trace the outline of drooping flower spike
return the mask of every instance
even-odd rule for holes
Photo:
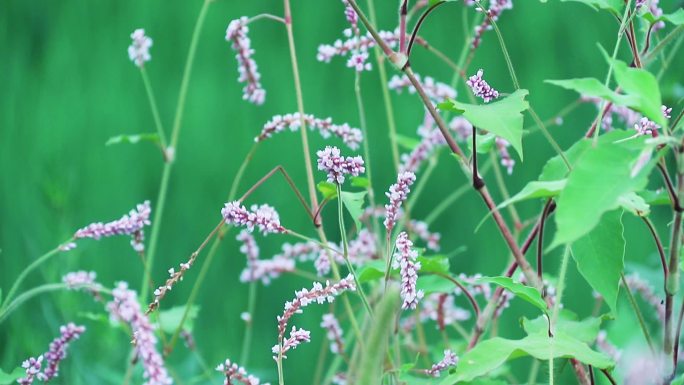
[[[79,338],[82,333],[85,332],[85,327],[76,325],[72,323],[69,323],[60,327],[60,336],[56,338],[50,343],[48,351],[37,358],[31,357],[23,362],[21,367],[25,369],[25,377],[18,379],[17,382],[22,385],[29,385],[33,383],[35,379],[45,382],[47,382],[58,376],[59,372],[59,365],[67,356],[67,350],[71,342]]]
[[[364,161],[360,156],[348,157],[341,156],[339,148],[335,147],[327,146],[324,150],[317,151],[318,161],[318,169],[326,172],[328,182],[339,184],[341,185],[345,180],[345,175],[357,176],[364,172],[365,172]]]
[[[323,137],[327,138],[333,135],[340,138],[349,148],[353,150],[358,149],[363,137],[362,131],[357,128],[352,128],[349,124],[345,123],[338,125],[333,123],[331,118],[324,119],[320,119],[308,114],[304,114],[304,120],[307,126],[312,130],[318,130]],[[262,141],[277,133],[281,132],[287,129],[291,131],[296,131],[300,129],[301,125],[300,113],[296,113],[283,115],[277,115],[265,124],[260,134],[255,139],[256,143]]]
[[[252,57],[255,51],[251,47],[251,41],[247,35],[249,30],[247,25],[249,19],[244,16],[231,21],[227,27],[225,39],[232,43],[231,47],[236,53],[236,57],[238,64],[238,71],[239,75],[238,80],[241,83],[245,83],[243,90],[243,99],[257,105],[264,104],[266,93],[260,82],[261,77],[256,63]]]
[[[492,29],[492,21],[496,22],[499,18],[502,12],[507,9],[512,9],[513,5],[511,0],[491,0],[489,10],[483,10],[487,13],[481,24],[475,27],[475,35],[472,44],[472,48],[475,49],[480,45],[484,32]],[[474,1],[470,1],[465,4],[471,5],[476,4]],[[481,12],[484,11],[478,7],[477,10]]]
[[[254,205],[248,210],[238,201],[233,201],[225,204],[221,212],[224,219],[227,224],[246,227],[250,233],[257,227],[263,234],[274,233],[283,233],[287,231],[280,223],[279,216],[273,207],[265,204],[260,205]]]
[[[74,239],[91,238],[97,240],[104,237],[109,237],[117,235],[127,235],[132,236],[131,244],[136,252],[144,252],[144,246],[142,243],[144,226],[149,226],[151,210],[149,201],[146,201],[141,204],[138,204],[135,209],[131,210],[128,215],[124,215],[121,219],[106,223],[99,222],[93,223],[77,231],[74,235]],[[72,244],[70,248],[74,248]]]
[[[448,349],[444,351],[444,356],[442,360],[432,366],[431,369],[425,371],[426,374],[433,377],[439,377],[442,371],[446,370],[450,367],[456,366],[458,362],[458,358],[454,352]]]
[[[416,178],[415,174],[409,171],[399,172],[396,183],[390,186],[389,191],[385,194],[389,199],[389,203],[385,205],[386,211],[386,217],[384,221],[384,225],[387,229],[387,233],[390,234],[394,227],[398,218],[400,209],[402,204],[407,198],[408,194],[410,191],[410,186],[415,182]]]
[[[321,327],[326,330],[326,335],[330,343],[330,349],[332,353],[337,354],[343,354],[344,352],[343,332],[336,317],[335,317],[333,313],[327,313],[323,315]]]
[[[423,298],[424,294],[421,290],[416,290],[416,285],[418,276],[417,273],[421,267],[420,262],[416,261],[417,257],[417,253],[413,248],[413,243],[409,240],[406,232],[401,232],[397,238],[396,243],[396,247],[397,251],[394,258],[394,268],[400,268],[401,284],[401,289],[400,293],[403,301],[402,305],[402,309],[415,309],[419,300]]]
[[[318,47],[317,61],[328,63],[336,56],[346,56],[359,50],[363,52],[367,52],[377,45],[370,32],[360,36],[352,36],[351,31],[347,34],[348,39],[344,40],[337,39],[332,45],[323,44]],[[389,47],[396,47],[399,41],[399,32],[397,30],[392,32],[386,31],[379,31],[378,33],[382,40],[386,42]]]

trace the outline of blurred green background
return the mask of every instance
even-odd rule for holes
[[[0,286],[6,292],[22,268],[90,222],[116,219],[143,200],[151,199],[154,212],[162,165],[158,150],[148,143],[105,146],[108,137],[155,131],[139,70],[127,58],[130,32],[142,27],[154,41],[147,69],[156,94],[165,129],[170,132],[187,51],[201,1],[83,1],[6,0],[0,3]],[[281,0],[240,1],[219,0],[211,4],[198,47],[153,276],[158,281],[166,277],[166,270],[186,259],[218,221],[234,175],[264,123],[273,115],[297,111],[285,31],[282,25],[266,20],[250,25],[250,36],[267,94],[265,106],[257,107],[242,100],[233,51],[224,39],[226,26],[233,19],[265,12],[283,15]],[[603,80],[607,68],[596,46],[613,47],[618,23],[609,15],[574,2],[519,0],[499,20],[522,87],[530,90],[529,101],[543,119],[553,118],[558,111],[576,99],[576,94],[542,83],[546,79],[592,76]],[[56,384],[120,384],[130,345],[124,333],[83,316],[103,309],[84,294],[68,292],[42,296],[25,304],[0,326],[0,367],[8,372],[28,356],[41,354],[64,322],[84,323],[89,330],[72,348]],[[347,26],[340,0],[293,0],[294,31],[301,70],[306,112],[359,126],[351,71],[339,57],[327,65],[316,60],[317,45],[335,41]],[[237,359],[240,354],[247,286],[237,280],[245,261],[231,232],[223,243],[197,301],[202,308],[195,324],[196,343],[211,368],[228,357]],[[467,249],[452,261],[453,272],[500,274],[509,255],[493,223],[488,222],[475,234],[474,229],[486,212],[477,194],[469,192],[432,226],[442,234],[442,249],[447,252],[463,246]],[[28,280],[23,288],[60,280],[65,273],[79,269],[95,270],[105,286],[124,279],[138,291],[142,268],[126,237],[81,242],[76,250],[57,257]],[[287,277],[259,291],[250,369],[272,383],[277,376],[269,348],[276,343],[276,316],[295,290],[311,283],[303,278]],[[376,68],[362,77],[376,194],[380,198],[395,178]],[[307,189],[299,134],[285,132],[261,145],[248,169],[239,192],[243,191],[276,165],[283,165],[303,191]],[[430,17],[420,34],[456,61],[464,41],[462,3],[445,5]],[[285,363],[286,377],[303,384],[311,382],[313,366],[325,337],[318,326],[323,308],[310,308],[294,322],[312,332],[312,342],[296,350]],[[275,177],[247,201],[271,204],[279,210],[284,225],[310,235],[315,234],[283,180]],[[468,182],[445,151],[412,215],[419,219],[452,191]],[[484,68],[488,82],[504,93],[514,91],[494,32],[488,32],[468,73]],[[540,133],[524,137],[525,159],[505,181],[513,193],[536,176],[553,151]],[[626,260],[658,267],[653,246],[639,221],[626,215],[628,246]],[[581,137],[596,112],[592,105],[583,105],[550,130],[564,149]],[[416,95],[392,95],[399,133],[411,137],[423,119],[423,108]],[[572,266],[565,307],[585,316],[591,312],[591,291]],[[678,55],[661,80],[664,101],[672,106],[683,95],[684,55]],[[449,83],[451,69],[417,46],[412,61],[415,72]],[[185,380],[200,372],[195,359],[180,346],[169,359]],[[515,306],[500,322],[499,333],[510,336],[522,335],[516,318],[534,313],[524,306]],[[185,303],[199,267],[195,268],[161,305],[166,308]],[[382,30],[395,28],[397,1],[375,0]],[[263,259],[278,251],[285,237],[275,235],[260,241]],[[539,214],[540,201],[518,205],[523,219]],[[326,210],[329,237],[336,240],[335,213],[333,205]],[[666,235],[667,210],[654,210],[660,232]],[[547,256],[548,271],[556,274],[558,251]],[[315,133],[310,136],[312,151],[328,144]],[[683,3],[662,0],[664,10],[672,11]],[[491,178],[490,187],[498,201],[501,197]]]

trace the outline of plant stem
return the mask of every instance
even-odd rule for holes
[[[204,24],[209,5],[212,0],[204,0],[201,10],[194,28],[182,78],[171,137],[171,141],[168,149],[164,149],[168,154],[169,150],[173,155],[166,154],[168,159],[164,166],[161,182],[156,204],[157,204],[156,210],[153,221],[152,233],[150,238],[149,249],[142,281],[140,298],[143,302],[147,302],[147,298],[149,287],[148,278],[151,274],[156,254],[163,215],[167,194],[171,171],[177,148],[181,125],[184,112],[188,87],[201,31]]]
[[[643,334],[652,353],[655,353],[653,342],[649,332],[642,314],[632,294],[631,290],[625,277],[623,272],[621,274],[621,278],[626,290],[627,296],[631,306],[637,318]]]
[[[140,66],[140,71],[146,91],[152,112],[155,125],[157,133],[159,137],[160,144],[165,161],[169,161],[166,155],[167,144],[167,140],[164,131],[154,94],[149,77],[146,70],[144,66]]]
[[[10,301],[13,297],[20,286],[28,275],[30,273],[60,251],[59,247],[51,250],[39,257],[23,270],[13,284],[9,291],[5,297],[1,307],[0,308],[0,314],[3,313]]]
[[[240,362],[243,367],[247,367],[249,360],[249,356],[253,332],[253,323],[255,318],[254,314],[256,305],[256,300],[258,285],[257,287],[258,282],[256,280],[249,283],[247,314],[249,314],[249,319],[246,324],[243,336],[242,347],[240,358]]]

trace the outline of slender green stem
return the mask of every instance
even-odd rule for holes
[[[163,215],[168,189],[173,160],[177,151],[178,140],[184,111],[188,87],[201,31],[205,20],[209,5],[212,0],[204,0],[199,16],[195,25],[181,83],[172,132],[170,146],[166,150],[168,159],[164,166],[161,182],[156,204],[156,209],[149,246],[149,250],[147,258],[141,286],[141,292],[140,297],[143,302],[147,302],[147,297],[149,289],[149,284],[148,280],[154,265]],[[168,155],[169,152],[174,155]]]
[[[506,186],[495,152],[490,151],[490,160],[493,165],[494,172],[495,176],[495,180],[504,200],[507,201],[510,199],[510,194]],[[507,207],[508,210],[514,223],[514,231],[519,232],[520,228],[522,225],[519,214],[515,208],[515,204],[509,204]]]
[[[569,257],[571,250],[569,246],[566,246],[564,251],[558,276],[557,294],[555,302],[552,310],[552,314],[549,321],[550,324],[549,329],[551,334],[555,328],[561,303],[565,288],[565,280],[567,272]],[[553,348],[555,339],[550,336],[550,345],[549,368],[549,384],[554,385],[554,357]]]
[[[17,296],[15,300],[7,303],[0,313],[0,324],[17,308],[25,302],[38,295],[44,293],[65,290],[69,288],[65,283],[51,283],[49,284],[45,284],[28,290]],[[109,292],[99,287],[98,287],[99,292]],[[82,288],[88,288],[92,285],[82,285]],[[92,289],[96,289],[93,285]]]
[[[5,297],[4,302],[0,308],[0,310],[4,310],[6,308],[10,301],[16,293],[16,292],[25,279],[31,272],[51,258],[53,256],[60,252],[60,248],[58,247],[51,250],[39,257],[23,270],[18,277],[14,283]]]
[[[659,82],[678,52],[681,47],[684,40],[684,35],[681,35],[676,41],[672,49],[669,53],[667,57],[664,58],[661,67],[658,72],[656,78]],[[674,132],[674,127],[672,127],[672,128]]]
[[[452,192],[444,199],[439,202],[431,211],[425,218],[425,222],[430,225],[451,206],[467,192],[470,191],[471,187],[469,184],[463,184],[462,186]],[[480,174],[484,177],[486,173],[492,166],[491,162],[487,162],[481,167],[479,169]]]
[[[646,67],[663,49],[677,37],[680,33],[684,32],[684,25],[679,25],[660,41],[657,46],[652,49],[646,56],[641,59],[644,64]]]
[[[246,323],[243,337],[242,350],[240,356],[240,365],[247,367],[249,360],[249,356],[253,332],[253,321],[255,318],[254,314],[256,305],[256,300],[258,285],[257,287],[258,281],[254,280],[249,285],[247,311],[249,318]]]
[[[655,352],[654,344],[647,327],[642,313],[633,295],[626,279],[623,272],[621,273],[621,277],[628,299],[633,310],[637,318],[643,334],[650,349],[652,353],[656,353]]]
[[[150,80],[146,70],[144,66],[140,66],[140,71],[146,91],[155,124],[156,129],[164,157],[165,161],[169,161],[166,156],[167,142],[160,116],[156,100]]]

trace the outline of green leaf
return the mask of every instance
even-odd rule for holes
[[[450,265],[449,260],[445,255],[427,257],[422,255],[417,258],[417,260],[421,265],[419,272],[419,274],[425,274],[434,273],[449,274],[449,269]]]
[[[463,103],[453,100],[438,104],[441,109],[456,112],[463,111],[463,116],[472,124],[476,127],[489,131],[507,140],[514,148],[522,161],[523,157],[522,143],[523,125],[523,117],[522,112],[529,108],[529,104],[525,99],[529,91],[521,89],[504,98],[494,102],[482,105],[475,105]]]
[[[659,21],[664,21],[669,22],[677,26],[684,25],[684,9],[681,8],[676,11],[670,14],[666,14],[656,17],[650,12],[643,13],[643,17],[652,24],[653,24]]]
[[[590,317],[581,321],[577,320],[577,315],[567,310],[562,309],[559,313],[558,319],[556,320],[555,329],[560,330],[582,342],[589,344],[593,344],[599,332],[601,323],[601,319],[596,317]],[[548,332],[548,321],[546,316],[541,316],[531,320],[523,317],[522,324],[524,329],[527,334],[539,334]]]
[[[671,205],[671,200],[668,192],[664,189],[654,191],[652,190],[643,190],[638,192],[638,195],[641,196],[648,205]]]
[[[369,187],[370,183],[367,177],[353,176],[349,179],[351,179],[351,185],[355,187],[365,188]]]
[[[107,146],[115,144],[127,143],[132,144],[136,144],[142,141],[148,141],[154,143],[159,143],[159,138],[158,134],[154,133],[146,133],[144,134],[124,135],[120,135],[109,138],[105,144]]]
[[[561,0],[564,2],[570,1],[583,3],[597,10],[600,9],[604,9],[612,11],[618,13],[620,13],[624,6],[622,0]]]
[[[478,134],[476,137],[477,152],[481,154],[487,154],[492,149],[495,144],[496,139],[496,135],[491,133],[482,135]],[[471,135],[467,141],[467,147],[472,154],[472,139]]]
[[[398,145],[406,149],[407,150],[411,151],[416,147],[419,145],[420,141],[418,139],[399,134],[398,133],[395,137]]]
[[[333,199],[337,197],[337,187],[335,184],[325,181],[321,182],[319,182],[316,187],[317,187],[318,191],[322,193],[324,199]]]
[[[646,138],[642,137],[626,140],[630,133],[616,130],[600,137],[596,146],[588,144],[584,152],[575,163],[564,188],[557,199],[557,208],[555,216],[557,231],[551,248],[566,243],[570,243],[590,232],[598,223],[603,214],[620,206],[620,197],[627,193],[641,190],[647,184],[647,177],[655,163],[653,159],[641,169],[637,175],[631,176],[633,166],[645,145]],[[591,138],[583,141],[592,142]]]
[[[174,333],[180,324],[186,307],[183,305],[160,311],[159,318],[161,330],[167,333]],[[192,305],[189,310],[186,318],[183,324],[183,329],[185,330],[192,331],[194,325],[194,321],[198,316],[200,308],[198,305]]]
[[[341,199],[354,221],[357,231],[361,229],[361,225],[360,218],[363,214],[364,199],[367,192],[366,191],[358,192],[349,192],[341,191]]]
[[[524,285],[515,281],[511,277],[483,277],[477,280],[480,282],[486,282],[498,285],[511,292],[517,297],[526,301],[536,307],[544,313],[547,313],[547,305],[538,290],[532,287]]]
[[[0,368],[0,385],[5,385],[14,384],[20,378],[24,376],[25,370],[21,367],[17,367],[10,373],[6,373]]]
[[[434,275],[419,276],[416,284],[416,288],[423,291],[427,295],[433,293],[452,293],[456,286],[455,287],[454,283],[442,277]]]
[[[562,158],[558,154],[549,160],[545,165],[538,179],[540,181],[555,181],[567,178],[569,170]],[[570,164],[574,165],[581,156],[591,145],[591,141],[589,141],[582,139],[573,144],[569,149],[564,152],[564,154]]]
[[[512,197],[500,204],[497,208],[499,210],[509,205],[520,201],[538,198],[543,198],[557,196],[562,191],[566,183],[566,179],[551,181],[534,181],[530,182],[519,192]]]
[[[622,212],[618,210],[604,214],[597,226],[589,233],[572,244],[571,250],[579,271],[593,289],[601,295],[614,314],[616,314],[618,293],[620,285],[621,275],[624,269],[624,258],[625,248],[624,227],[622,223]]]
[[[385,274],[386,265],[384,261],[379,260],[375,260],[367,263],[360,269],[358,273],[358,277],[359,283],[364,283],[374,281],[383,278]]]

